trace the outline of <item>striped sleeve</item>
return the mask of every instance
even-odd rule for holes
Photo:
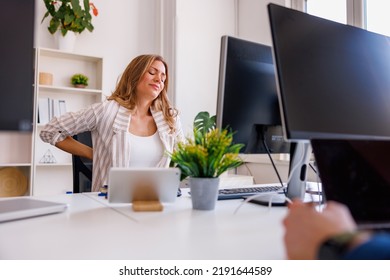
[[[97,103],[88,107],[77,112],[70,112],[63,115],[59,117],[55,117],[48,123],[43,128],[40,133],[40,137],[43,141],[54,145],[58,142],[64,140],[67,136],[71,136],[87,131],[92,131],[97,125],[99,121],[99,116],[103,115],[103,103]]]

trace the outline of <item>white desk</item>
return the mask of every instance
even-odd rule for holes
[[[69,209],[63,213],[0,224],[0,259],[180,259],[184,260],[199,259],[232,259],[283,259],[285,254],[282,240],[283,232],[281,221],[287,211],[286,207],[274,207],[268,211],[267,207],[246,203],[235,215],[234,212],[243,200],[234,200],[218,201],[215,210],[211,211],[192,210],[190,195],[185,192],[174,204],[165,206],[163,212],[133,212],[130,205],[109,205],[106,200],[95,193],[40,197],[40,199],[69,203]]]

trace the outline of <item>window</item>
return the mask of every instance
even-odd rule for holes
[[[368,30],[388,36],[390,36],[390,19],[389,15],[390,7],[390,1],[376,0],[366,0],[364,4],[365,4],[365,22],[367,30]]]
[[[306,12],[310,14],[331,20],[342,23],[347,24],[347,0],[306,0],[305,2],[306,8]]]

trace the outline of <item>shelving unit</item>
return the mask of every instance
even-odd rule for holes
[[[39,116],[39,110],[54,110],[50,106],[44,109],[40,108],[39,99],[44,98],[55,101],[62,100],[66,106],[66,111],[77,111],[91,104],[101,101],[103,97],[102,89],[103,63],[103,58],[93,56],[71,53],[52,49],[36,48],[35,79],[34,122],[32,138],[32,146],[31,181],[30,194],[36,196],[43,195],[62,194],[73,190],[72,171],[72,159],[71,155],[62,151],[54,146],[44,142],[40,139],[39,135],[46,122],[42,122]],[[86,75],[89,79],[87,88],[82,89],[73,87],[70,82],[71,76],[79,73]],[[39,73],[51,73],[53,78],[52,84],[41,84],[39,80]]]
[[[24,194],[29,196],[30,192],[29,187],[32,185],[32,179],[31,175],[32,169],[32,159],[31,154],[32,144],[32,132],[1,132],[0,135],[1,150],[0,155],[0,171],[6,168],[16,168],[26,177],[28,186],[28,191]],[[10,181],[4,181],[0,182],[2,190],[2,195],[6,195],[6,189],[13,193],[13,188],[18,181],[19,180],[12,180]],[[18,185],[16,189],[19,189]],[[23,195],[22,193],[19,195]]]

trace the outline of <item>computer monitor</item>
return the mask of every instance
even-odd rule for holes
[[[34,80],[34,27],[35,5],[33,0],[5,0],[0,2],[3,12],[0,18],[0,36],[2,40],[0,47],[0,131],[31,131],[33,122]],[[17,24],[9,25],[17,19]]]
[[[289,198],[304,197],[307,165],[311,153],[309,143],[290,143],[284,140],[276,85],[275,68],[272,55],[272,47],[265,45],[229,36],[222,36],[221,41],[221,46],[217,110],[217,127],[222,128],[229,127],[234,133],[233,142],[246,144],[242,153],[290,153],[290,162],[289,179],[286,193]],[[284,197],[280,199],[282,205],[285,201]]]
[[[269,4],[269,11],[275,61],[277,68],[279,91],[286,138],[295,140],[306,139],[373,139],[390,140],[390,38],[359,28],[335,22],[273,4]]]
[[[290,149],[288,142],[284,141],[282,130],[276,86],[275,72],[272,55],[271,47],[261,44],[229,36],[222,36],[221,43],[217,111],[216,121],[219,128],[228,128],[234,131],[233,140],[236,143],[241,143],[245,145],[241,152],[251,154],[256,153],[260,154],[267,153],[267,147],[270,153],[289,153]]]
[[[379,221],[390,221],[390,210],[388,206],[388,200],[390,192],[390,176],[388,170],[388,157],[390,150],[390,38],[352,26],[345,25],[273,4],[268,4],[275,63],[277,70],[278,90],[281,107],[283,127],[287,138],[291,140],[310,140],[312,145],[326,199],[339,201],[347,205],[357,222]],[[381,211],[373,211],[373,206]]]

